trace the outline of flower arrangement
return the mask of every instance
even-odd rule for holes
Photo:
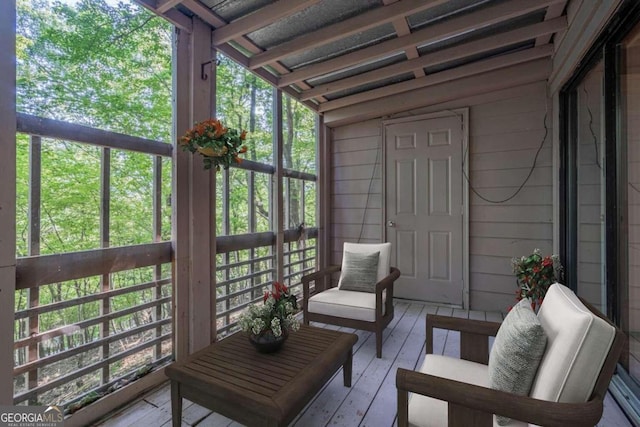
[[[516,275],[517,281],[519,288],[516,292],[516,299],[519,301],[524,298],[528,298],[532,303],[532,307],[534,310],[541,305],[547,291],[550,286],[561,278],[563,268],[560,262],[558,255],[542,256],[540,249],[535,249],[531,255],[512,259],[512,265],[513,271]]]
[[[247,132],[225,127],[221,121],[216,119],[210,119],[197,123],[180,138],[179,143],[183,149],[194,153],[199,152],[204,158],[205,170],[214,167],[219,171],[221,166],[225,169],[229,168],[232,163],[241,163],[242,159],[238,156],[247,151],[247,147],[242,145],[246,138]]]
[[[297,310],[297,305],[296,298],[285,285],[275,282],[274,285],[274,291],[264,293],[263,304],[260,306],[253,304],[249,306],[247,311],[240,316],[239,320],[239,324],[244,332],[257,337],[271,336],[277,338],[287,334],[290,330],[297,331],[301,325],[294,315]]]

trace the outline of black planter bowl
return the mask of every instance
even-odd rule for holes
[[[288,331],[284,330],[280,337],[275,337],[270,331],[259,335],[249,334],[249,340],[254,347],[261,353],[272,353],[278,351],[282,346],[288,337]]]

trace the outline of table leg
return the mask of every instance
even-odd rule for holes
[[[171,396],[172,418],[172,427],[181,427],[182,405],[182,399],[179,388],[180,386],[177,381],[171,380]]]
[[[352,377],[352,365],[353,355],[352,348],[350,348],[345,362],[343,365],[343,374],[344,386],[347,387],[351,387]]]

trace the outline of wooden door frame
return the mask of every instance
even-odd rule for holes
[[[464,175],[462,181],[463,185],[462,190],[462,214],[463,218],[462,231],[462,252],[463,274],[463,286],[462,295],[463,309],[469,309],[470,290],[469,277],[469,188],[468,180],[464,176],[469,176],[468,167],[469,162],[467,158],[469,154],[469,107],[447,110],[438,112],[385,120],[382,121],[382,158],[381,162],[382,170],[382,224],[381,222],[383,241],[387,242],[387,230],[386,223],[387,219],[386,206],[387,199],[386,190],[386,177],[387,165],[386,146],[387,142],[386,137],[386,130],[387,126],[397,124],[432,119],[445,118],[454,116],[462,118],[462,142],[463,158],[462,171]]]

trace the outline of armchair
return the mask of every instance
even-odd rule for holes
[[[334,287],[331,282],[331,275],[342,270],[344,266],[331,266],[324,270],[307,275],[302,278],[303,290],[303,307],[304,323],[308,325],[310,321],[320,322],[374,332],[376,336],[376,356],[381,359],[382,347],[382,332],[392,319],[394,315],[393,298],[393,283],[400,275],[399,269],[389,266],[391,243],[377,244],[362,244],[344,243],[344,250],[361,253],[379,252],[379,257],[376,276],[376,283],[372,293],[341,289],[340,285]],[[311,295],[310,285],[313,281],[315,285],[314,293]]]
[[[622,350],[625,337],[622,331],[591,306],[562,285],[553,284],[537,316],[547,336],[547,344],[528,396],[522,396],[489,388],[488,361],[488,336],[495,336],[500,327],[499,323],[431,316],[427,316],[427,354],[433,351],[433,328],[461,331],[461,359],[428,354],[419,372],[398,369],[396,379],[398,394],[398,426],[495,426],[497,422],[493,413],[512,418],[507,426],[527,426],[531,424],[545,426],[595,426],[602,416],[604,397]],[[409,399],[409,392],[414,393]]]

